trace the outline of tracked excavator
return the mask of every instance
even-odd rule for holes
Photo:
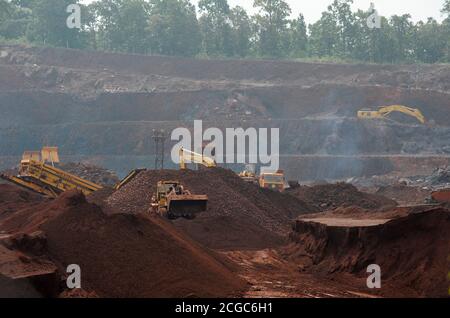
[[[409,107],[400,105],[393,105],[389,106],[381,106],[377,111],[371,110],[366,109],[358,111],[357,115],[359,119],[383,119],[388,118],[388,116],[394,112],[399,112],[415,118],[418,121],[423,124],[427,123],[425,117],[419,109]]]
[[[55,167],[55,164],[59,163],[58,147],[44,147],[41,152],[35,151],[28,151],[24,152],[19,168],[19,174],[16,176],[2,174],[0,177],[5,180],[30,190],[46,196],[55,198],[61,193],[68,190],[77,189],[82,191],[86,196],[103,188],[96,184]]]
[[[156,193],[152,198],[151,207],[151,212],[155,213],[167,218],[172,219],[184,218],[189,219],[194,219],[198,213],[206,211],[208,199],[207,195],[194,195],[188,190],[178,181],[158,181]]]
[[[192,163],[201,165],[208,168],[213,168],[217,166],[217,165],[214,159],[208,157],[185,149],[184,148],[180,148],[179,154],[180,164],[180,169],[182,170],[186,170],[187,168],[187,163]]]

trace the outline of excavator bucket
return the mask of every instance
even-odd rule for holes
[[[198,214],[207,210],[207,206],[208,198],[206,195],[177,195],[169,199],[169,212],[168,210],[169,217],[174,218],[184,217],[185,218],[194,218]]]

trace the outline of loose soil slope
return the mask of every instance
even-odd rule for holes
[[[246,284],[233,273],[232,267],[216,254],[205,249],[184,235],[179,233],[171,224],[158,218],[150,218],[140,215],[121,214],[107,215],[97,206],[87,202],[82,194],[75,192],[68,192],[49,204],[42,204],[26,211],[19,211],[0,224],[0,229],[9,233],[31,233],[42,229],[46,239],[45,255],[59,266],[62,274],[67,264],[78,264],[82,267],[83,289],[104,297],[185,297],[189,296],[208,297],[219,297],[236,296],[246,288]]]
[[[245,183],[232,171],[219,168],[196,171],[187,170],[183,171],[172,170],[158,171],[149,171],[142,173],[134,180],[108,198],[107,202],[112,208],[125,213],[135,213],[147,211],[158,180],[178,180],[194,194],[207,194],[209,199],[208,204],[208,210],[193,220],[187,220],[181,219],[174,222],[175,226],[184,231],[190,236],[208,247],[220,249],[247,248],[264,248],[282,243],[290,227],[292,219],[303,213],[313,212],[317,209],[291,196],[261,189],[256,185]]]
[[[316,222],[298,220],[290,237],[294,243],[285,250],[287,257],[299,263],[301,267],[320,275],[337,278],[340,273],[351,273],[363,278],[367,278],[366,268],[369,264],[378,264],[382,269],[382,289],[376,292],[384,296],[448,297],[448,284],[447,275],[450,268],[448,257],[450,253],[450,211],[443,209],[434,210],[416,213],[375,226],[357,226],[353,227],[329,226]]]
[[[290,189],[286,192],[294,196],[321,211],[331,210],[339,207],[342,208],[354,206],[359,207],[364,209],[377,210],[395,207],[398,203],[381,195],[365,193],[360,191],[353,185],[344,183],[339,183],[337,184],[327,184],[308,187],[310,186],[302,186],[294,189]]]

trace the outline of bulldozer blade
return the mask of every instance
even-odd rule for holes
[[[194,218],[196,214],[207,211],[207,204],[208,200],[207,196],[201,195],[194,196],[192,195],[185,196],[181,195],[169,199],[169,216],[176,218],[179,217]]]

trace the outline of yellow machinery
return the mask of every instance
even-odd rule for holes
[[[253,183],[258,184],[258,179],[255,172],[255,166],[253,165],[246,165],[246,166],[245,170],[240,173],[239,172],[239,177],[244,181],[249,183]]]
[[[118,190],[125,186],[125,185],[129,183],[138,175],[142,172],[148,170],[146,169],[137,169],[133,170],[121,181],[117,184],[114,186],[115,190]]]
[[[209,168],[212,168],[217,166],[216,162],[213,159],[203,155],[181,148],[179,152],[180,162],[180,169],[183,170],[187,169],[187,163],[193,163],[202,165]]]
[[[54,167],[54,163],[59,163],[59,159],[56,147],[44,147],[38,157],[39,152],[32,152],[28,151],[23,154],[19,170],[19,176],[13,176],[1,175],[1,178],[28,189],[50,197],[57,197],[59,194],[68,190],[77,189],[88,195],[103,188],[96,184]],[[46,164],[49,160],[52,165]]]
[[[171,219],[183,218],[192,219],[199,213],[206,211],[208,199],[207,195],[194,195],[184,188],[179,181],[158,181],[156,194],[152,198],[151,207],[153,211],[164,217]]]
[[[280,170],[275,173],[261,173],[260,177],[259,178],[259,184],[261,188],[276,190],[282,193],[285,189],[285,176],[283,171],[281,170]]]
[[[360,110],[357,114],[358,118],[363,119],[384,119],[388,117],[391,113],[395,112],[399,112],[408,115],[417,119],[420,123],[425,124],[426,120],[425,117],[419,109],[411,108],[406,106],[396,105],[386,106],[380,107],[377,111],[371,110]]]

